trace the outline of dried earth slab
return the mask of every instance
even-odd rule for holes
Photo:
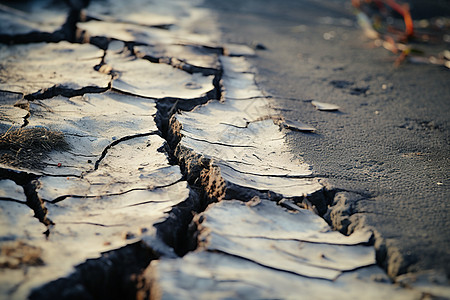
[[[25,204],[8,201],[0,201],[0,289],[1,293],[0,297],[3,299],[26,299],[26,294],[20,293],[20,296],[15,296],[22,281],[26,279],[32,279],[26,272],[31,269],[36,269],[40,270],[44,264],[42,257],[42,248],[37,245],[38,241],[45,240],[45,234],[46,228],[44,224],[40,223],[38,219],[33,217],[33,211]]]
[[[209,232],[214,232],[220,235],[243,238],[262,238],[274,240],[293,240],[314,243],[320,243],[332,245],[354,245],[368,243],[372,234],[370,232],[360,231],[348,236],[332,230],[326,222],[320,217],[308,210],[289,211],[276,204],[274,201],[262,200],[252,204],[234,200],[230,200],[211,205],[204,214],[201,222],[201,228],[205,228]],[[226,213],[227,218],[221,217]]]
[[[316,107],[317,110],[324,111],[337,111],[341,108],[340,107],[334,104],[322,102],[316,101],[312,101],[311,104]]]
[[[19,104],[23,98],[23,95],[20,93],[13,93],[4,91],[0,91],[0,132],[5,132],[12,127],[17,127],[23,125],[27,116],[28,116],[29,111]]]
[[[203,98],[209,93],[214,93],[215,89],[213,83],[214,76],[204,76],[201,74],[190,74],[184,71],[165,64],[153,63],[147,60],[134,57],[128,53],[122,42],[113,42],[109,47],[106,54],[105,61],[112,69],[116,75],[112,83],[112,88],[127,93],[144,97],[155,98],[177,98],[185,100]]]
[[[69,7],[63,4],[59,5],[46,0],[47,1],[13,1],[3,1],[0,5],[0,22],[2,25],[0,28],[0,40],[7,41],[15,39],[19,36],[26,39],[41,38],[49,39],[52,33],[60,29],[66,21]]]
[[[209,169],[201,178],[202,183],[213,197],[219,199],[225,198],[242,197],[248,200],[252,197],[250,190],[265,193],[273,192],[282,197],[294,198],[307,196],[321,190],[322,186],[312,176],[309,166],[303,162],[294,159],[285,144],[285,135],[273,121],[274,116],[268,104],[268,99],[254,96],[263,96],[254,82],[254,75],[248,62],[243,57],[221,57],[224,73],[221,83],[225,95],[221,101],[211,101],[188,112],[175,114],[170,121],[170,137],[172,145],[177,147],[175,152],[182,164],[186,166],[188,174],[195,171],[198,167]],[[238,86],[226,80],[227,76],[231,78],[237,78]],[[196,156],[200,156],[206,159],[208,163],[198,160]],[[250,76],[248,81],[238,79],[246,75]]]
[[[244,57],[229,57],[223,56],[219,58],[223,68],[223,74],[221,82],[222,84],[222,99],[247,99],[251,98],[264,97],[264,95],[256,84],[254,71],[248,62]]]
[[[374,247],[357,244],[369,242],[371,234],[361,232],[348,237],[336,232],[332,231],[322,218],[307,210],[289,211],[268,200],[245,203],[236,200],[232,200],[210,205],[207,210],[197,218],[199,225],[199,240],[201,249],[213,252],[218,251],[249,260],[261,265],[274,269],[295,273],[302,276],[334,280],[344,271],[348,271],[376,264]]]
[[[91,17],[104,21],[135,24],[147,26],[168,26],[174,24],[185,12],[179,9],[174,11],[173,7],[177,4],[172,1],[170,2],[164,1],[133,0],[125,2],[120,2],[109,0],[91,0],[86,10],[87,14]]]
[[[224,47],[224,54],[228,56],[255,56],[256,54],[255,50],[246,45],[240,44],[225,44]]]
[[[305,132],[313,132],[317,130],[315,128],[304,123],[298,121],[288,120],[281,120],[280,123],[283,127],[291,130]]]
[[[217,47],[217,37],[219,36],[213,13],[209,10],[199,7],[202,1],[193,0],[195,1],[134,0],[123,3],[110,0],[106,1],[91,1],[86,14],[104,22],[93,21],[85,23],[78,23],[77,26],[81,29],[87,31],[89,35],[107,37],[125,41],[137,42],[149,45],[174,44],[179,44],[202,45],[213,47]]]
[[[103,21],[90,21],[83,23],[78,23],[77,25],[78,29],[86,32],[90,37],[104,37],[125,42],[134,42],[151,45],[164,44],[174,44],[179,40],[166,30],[136,24],[122,23]]]
[[[158,261],[153,261],[146,273],[152,282],[151,290],[157,295],[156,299],[310,299],[340,299],[344,300],[353,299],[402,299],[406,300],[421,299],[421,293],[403,289],[391,284],[382,270],[377,267],[363,268],[353,272],[344,273],[334,281],[304,277],[291,273],[272,269],[245,259],[218,252],[194,252],[188,254],[181,259],[162,259]]]
[[[175,154],[183,161],[188,161],[193,153],[199,154],[211,161],[211,166],[218,167],[220,176],[229,190],[235,190],[234,185],[260,191],[271,191],[286,197],[302,197],[323,189],[316,179],[311,178],[311,172],[308,165],[292,157],[284,142],[284,134],[271,119],[264,119],[267,108],[265,99],[251,99],[249,100],[225,100],[225,102],[212,101],[189,112],[175,115],[171,120],[171,132],[173,139],[179,141]],[[264,120],[256,120],[262,116]]]
[[[84,23],[78,23],[77,27],[81,30],[86,32],[89,37],[103,37],[128,42],[133,42],[148,45],[174,45],[178,44],[187,45],[203,45],[211,47],[217,47],[211,40],[210,35],[205,35],[182,31],[174,31],[141,25],[126,23],[122,23],[103,21],[91,21]]]
[[[66,277],[75,272],[75,267],[89,259],[98,259],[103,252],[118,249],[126,245],[140,241],[159,255],[175,257],[173,250],[162,241],[160,235],[154,225],[163,224],[168,219],[173,207],[183,203],[191,203],[190,192],[185,182],[181,182],[168,187],[151,190],[131,191],[125,194],[92,198],[68,198],[56,204],[47,204],[49,218],[53,220],[53,225],[49,227],[48,237],[44,236],[45,226],[32,217],[31,211],[27,206],[13,202],[0,201],[1,212],[9,217],[2,217],[3,228],[9,229],[0,236],[2,250],[6,247],[12,248],[13,254],[2,251],[2,261],[6,262],[0,267],[0,274],[2,289],[9,299],[25,299],[32,289],[37,288],[54,280]],[[21,245],[34,249],[38,256],[33,264],[20,261],[27,259],[26,253],[22,254]],[[22,207],[22,211],[17,210]]]
[[[207,73],[212,74],[220,72],[220,65],[217,53],[217,51],[206,47],[191,45],[156,45],[154,46],[135,46],[134,49],[138,57],[145,58],[152,60],[157,60],[161,62],[165,62],[177,67],[194,73],[198,72],[203,74]]]
[[[124,3],[118,2],[111,0],[92,0],[86,9],[87,15],[103,21],[141,25],[149,27],[155,27],[179,34],[184,33],[200,33],[204,34],[212,32],[216,33],[216,25],[211,21],[213,13],[209,10],[199,7],[202,2],[201,0],[188,1],[174,0],[170,1],[158,0],[131,0]],[[212,38],[218,34],[209,34],[209,38]]]
[[[1,236],[0,243],[5,243],[10,241],[23,240],[31,240],[42,235],[46,228],[43,224],[41,224],[37,218],[33,218],[33,211],[24,203],[17,203],[17,202],[1,200],[0,205],[1,223],[0,230]],[[17,190],[21,188],[20,186],[15,186],[10,181],[2,180],[2,189],[8,186],[18,194]],[[1,253],[2,256],[5,253]]]
[[[13,181],[8,179],[3,179],[1,180],[0,181],[0,200],[5,200],[26,203],[27,200],[24,191],[22,187],[18,185]]]
[[[251,98],[264,97],[264,95],[255,83],[255,75],[250,73],[228,73],[225,71],[221,81],[223,86],[222,90],[224,99],[246,99]]]
[[[99,164],[97,168],[85,173],[82,177],[69,176],[65,177],[57,176],[46,176],[39,179],[40,184],[38,189],[38,193],[44,200],[55,202],[70,196],[79,197],[95,197],[105,195],[113,195],[122,194],[130,191],[137,190],[153,189],[172,185],[181,180],[182,176],[179,167],[170,165],[168,161],[167,155],[164,150],[165,142],[162,138],[157,135],[151,135],[149,136],[137,137],[120,142],[109,148],[107,152]]]
[[[151,291],[157,295],[156,299],[179,299],[183,298],[196,299],[331,299],[381,299],[385,298],[406,299],[420,299],[420,293],[403,289],[392,284],[383,271],[375,265],[375,255],[373,247],[359,244],[369,242],[370,234],[362,232],[348,236],[332,231],[323,219],[307,210],[289,211],[270,201],[263,200],[245,204],[241,201],[231,200],[212,204],[195,219],[199,230],[199,247],[197,251],[177,259],[162,259],[151,263],[145,274],[152,284]]]
[[[62,133],[67,144],[67,149],[59,151],[53,151],[43,163],[43,170],[46,174],[59,175],[74,175],[79,176],[85,171],[93,170],[107,148],[123,139],[155,133],[157,129],[154,119],[156,112],[155,102],[151,100],[127,95],[123,95],[111,92],[100,94],[90,94],[69,98],[58,96],[50,99],[30,101],[30,116],[28,120],[29,124],[26,128],[35,128],[41,126]]]
[[[43,43],[7,46],[6,45],[0,46],[0,90],[19,93],[29,95],[33,98],[49,97],[60,94],[68,96],[72,96],[84,92],[106,90],[111,80],[110,76],[96,71],[93,68],[100,63],[103,55],[103,51],[94,46],[87,44],[73,44],[66,42],[60,42],[51,44]]]

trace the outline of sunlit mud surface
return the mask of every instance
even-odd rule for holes
[[[423,293],[392,284],[382,269],[377,266],[370,231],[358,231],[348,237],[334,230],[320,217],[326,212],[334,191],[329,191],[312,174],[308,165],[292,156],[285,142],[285,135],[292,121],[280,119],[270,108],[270,98],[255,84],[254,71],[245,57],[256,53],[246,45],[221,44],[212,12],[199,7],[197,1],[134,1],[121,4],[115,1],[93,1],[82,10],[84,1],[69,1],[72,7],[63,7],[50,1],[22,1],[18,4],[3,0],[0,6],[1,40],[0,53],[0,147],[0,299],[164,299],[285,298],[298,299],[298,295],[316,299],[382,298],[420,299]],[[11,141],[12,133],[20,134],[24,142]],[[27,143],[28,136],[40,144]]]

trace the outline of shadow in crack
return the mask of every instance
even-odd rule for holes
[[[54,299],[68,300],[69,299],[80,299],[84,300],[93,299],[136,299],[138,291],[143,284],[140,274],[148,265],[153,260],[158,258],[157,254],[150,248],[146,247],[142,242],[128,245],[120,249],[104,253],[97,259],[91,259],[77,266],[75,272],[70,276],[53,281],[35,290],[30,294],[29,299],[33,300]],[[145,293],[141,289],[140,293]]]

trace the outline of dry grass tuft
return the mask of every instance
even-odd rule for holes
[[[9,129],[4,133],[0,133],[0,163],[16,167],[37,168],[42,167],[42,162],[52,150],[63,150],[68,149],[68,145],[64,138],[63,132],[53,131],[43,127],[32,127],[30,128]]]

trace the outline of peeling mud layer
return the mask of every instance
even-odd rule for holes
[[[0,299],[192,299],[269,298],[298,299],[299,295],[316,299],[333,297],[339,299],[369,298],[422,299],[425,294],[434,294],[434,289],[408,288],[392,283],[377,263],[372,232],[359,230],[348,236],[333,230],[322,217],[336,192],[325,188],[306,163],[292,154],[286,144],[287,124],[299,124],[276,115],[270,106],[271,100],[256,84],[254,70],[246,57],[257,55],[253,49],[244,45],[220,43],[218,30],[211,11],[199,7],[197,1],[132,1],[93,1],[69,1],[70,7],[60,7],[47,1],[13,4],[0,2],[0,23],[9,25],[0,31],[0,113]],[[47,13],[63,17],[49,23]],[[404,277],[403,284],[415,287],[411,278]]]
[[[449,49],[448,39],[449,1],[398,0],[409,3],[417,35],[405,44],[413,50],[397,68],[394,63],[401,55],[389,52],[375,40],[369,39],[359,25],[350,1],[304,0],[264,0],[231,1],[209,0],[205,4],[216,12],[225,42],[238,42],[257,47],[263,45],[266,50],[258,50],[249,60],[255,67],[257,85],[273,97],[272,107],[283,117],[289,119],[288,128],[304,128],[287,134],[288,145],[296,155],[312,165],[314,175],[325,178],[335,194],[330,194],[330,210],[324,216],[332,227],[348,235],[358,228],[369,228],[375,231],[374,242],[377,252],[377,260],[393,280],[405,273],[417,273],[417,278],[447,278],[439,281],[447,288],[450,284],[450,224],[449,187],[450,129],[449,125],[450,103],[449,68],[431,60],[442,57]],[[378,11],[382,17],[381,24],[387,25],[383,20],[387,16],[390,29],[404,30],[402,19],[394,14]],[[339,111],[319,111],[316,102],[332,104]],[[435,37],[427,41],[421,40],[423,34]],[[436,21],[448,24],[441,27],[431,25]],[[307,127],[300,123],[308,124],[312,133],[306,133]],[[396,37],[391,31],[387,34]]]

